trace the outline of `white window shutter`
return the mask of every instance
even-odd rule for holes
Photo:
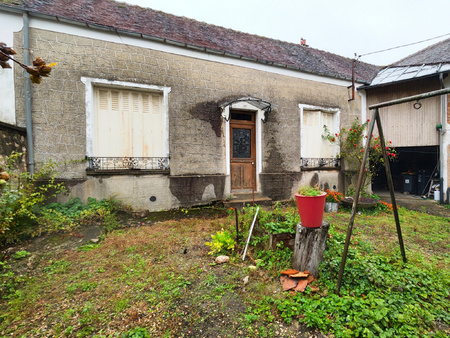
[[[322,132],[320,124],[320,111],[307,111],[305,110],[303,114],[303,120],[304,122],[302,130],[302,157],[307,158],[316,158],[320,157],[322,140],[321,139]]]
[[[135,91],[102,88],[98,88],[95,92],[97,103],[96,107],[94,152],[94,156],[103,157],[164,157],[164,124],[162,100],[162,94],[156,93],[147,93]]]
[[[335,117],[337,113],[329,112],[324,112],[320,110],[304,110],[302,116],[302,127],[301,131],[302,133],[301,156],[304,158],[331,158],[336,157],[339,153],[339,145],[330,143],[328,140],[322,138],[325,132],[324,125],[332,134],[339,128],[336,126],[337,120]]]
[[[99,103],[99,109],[102,110],[108,110],[109,104],[108,99],[109,91],[105,90],[98,90],[98,95],[97,95]]]

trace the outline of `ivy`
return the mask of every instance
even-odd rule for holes
[[[425,271],[414,265],[402,262],[399,257],[389,258],[371,253],[368,246],[350,247],[340,296],[334,293],[340,262],[336,257],[342,257],[343,235],[332,233],[321,269],[320,288],[327,291],[321,294],[299,293],[292,297],[276,300],[276,305],[285,321],[289,323],[295,318],[309,326],[317,328],[321,331],[331,333],[336,337],[390,337],[394,336],[421,337],[436,333],[435,322],[450,324],[448,297],[450,293],[450,277],[447,271]]]

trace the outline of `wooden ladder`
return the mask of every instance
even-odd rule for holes
[[[434,198],[434,192],[436,189],[436,185],[437,187],[440,183],[440,179],[438,178],[434,178],[434,176],[437,171],[438,166],[436,165],[427,183],[427,186],[429,183],[429,187],[428,192],[426,195],[427,198],[431,198],[430,197]]]

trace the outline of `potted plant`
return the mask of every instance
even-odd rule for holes
[[[336,191],[332,191],[328,189],[327,188],[326,193],[327,193],[325,203],[325,212],[337,212],[338,210],[339,205],[341,202],[343,198],[343,194]]]
[[[298,209],[300,216],[302,226],[310,228],[319,228],[322,224],[325,202],[326,196],[326,192],[321,191],[316,185],[315,187],[309,186],[302,186],[295,195],[296,200]]]

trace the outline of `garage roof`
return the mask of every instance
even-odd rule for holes
[[[380,86],[421,78],[437,75],[441,73],[445,73],[450,72],[450,39],[446,39],[413,54],[395,63],[380,71],[367,88],[372,87]]]

